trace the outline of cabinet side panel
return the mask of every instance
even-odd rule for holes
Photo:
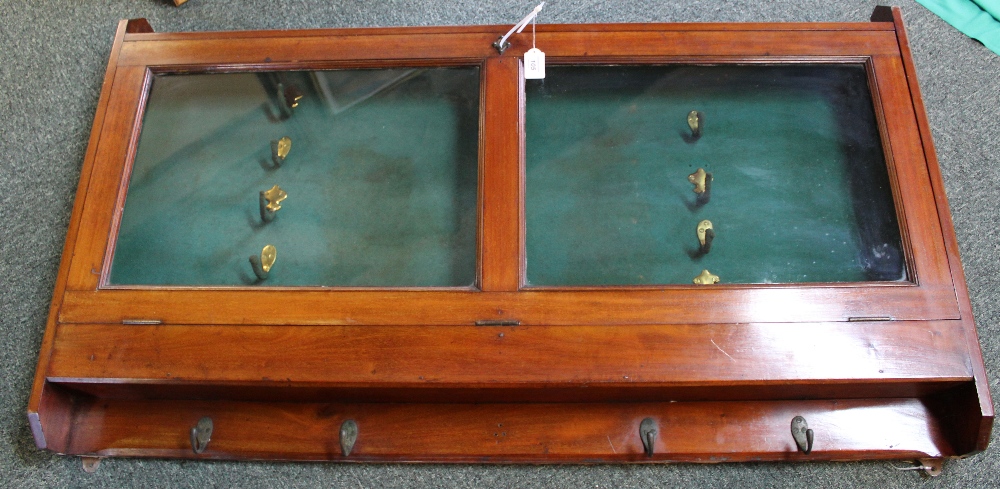
[[[37,364],[35,377],[27,409],[29,422],[38,448],[47,448],[49,444],[44,435],[44,431],[40,423],[44,415],[40,414],[45,387],[45,377],[58,324],[57,320],[68,278],[70,261],[76,246],[81,217],[87,196],[87,189],[94,170],[97,150],[114,83],[119,53],[129,21],[121,20],[118,25],[112,46],[87,149],[84,159],[72,214],[62,254],[62,258],[51,302],[49,314]]]
[[[975,377],[979,408],[980,422],[970,428],[968,436],[975,441],[975,451],[982,451],[988,446],[995,413],[977,331],[973,318],[972,309],[965,277],[961,262],[957,240],[940,169],[925,108],[916,75],[916,70],[903,21],[900,7],[893,7],[892,12],[903,64],[923,147],[932,186],[936,199],[940,224],[944,234],[949,263],[969,348],[970,364]]]

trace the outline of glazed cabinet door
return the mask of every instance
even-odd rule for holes
[[[546,27],[537,33],[550,65],[545,80],[524,80],[521,39],[500,55],[483,28],[359,35],[296,33],[287,36],[240,38],[238,34],[131,34],[123,42],[115,77],[60,319],[70,323],[159,322],[173,324],[400,324],[427,325],[520,324],[692,324],[954,319],[959,316],[942,230],[893,32],[872,24],[853,30],[819,32],[790,29],[779,37],[752,29],[727,31],[724,37],[709,26],[670,31]]]

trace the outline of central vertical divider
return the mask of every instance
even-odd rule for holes
[[[520,288],[524,274],[523,243],[524,225],[523,199],[524,111],[523,72],[520,58],[513,56],[487,57],[483,66],[481,126],[480,135],[480,216],[480,289],[487,292],[513,292]]]

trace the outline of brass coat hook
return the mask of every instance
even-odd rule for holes
[[[800,416],[795,416],[791,422],[791,432],[798,448],[802,453],[808,455],[812,450],[814,438],[814,433],[812,429],[809,429],[808,425],[804,417]]]
[[[687,114],[687,123],[691,132],[691,139],[696,140],[700,138],[702,134],[703,124],[703,114],[699,111],[692,110]]]
[[[269,272],[273,265],[276,259],[276,249],[273,245],[267,244],[262,250],[259,256],[255,255],[250,256],[249,258],[253,271],[259,280],[265,280],[269,277]]]
[[[348,419],[343,422],[340,429],[340,443],[342,450],[343,457],[349,456],[352,451],[358,436],[358,424],[352,419]]]
[[[290,152],[292,141],[290,137],[285,136],[279,139],[271,141],[272,161],[276,167],[280,167],[284,162]]]
[[[708,173],[702,168],[698,168],[696,171],[688,176],[688,181],[694,185],[693,192],[698,195],[697,200],[699,204],[704,204],[708,202],[710,198],[710,194],[713,177],[712,173]]]
[[[655,441],[658,431],[656,422],[651,418],[645,418],[640,422],[639,432],[641,440],[643,444],[644,450],[647,457],[652,457],[654,453]]]
[[[206,416],[200,419],[195,426],[190,429],[190,440],[192,449],[195,454],[200,454],[205,451],[211,439],[214,427],[212,419]]]
[[[720,277],[711,273],[705,268],[698,276],[693,279],[693,283],[697,285],[709,285],[716,284],[720,282]]]
[[[287,193],[277,185],[275,185],[268,190],[259,192],[259,210],[262,221],[266,223],[273,220],[277,211],[281,209],[281,202],[287,198]]]
[[[291,116],[294,110],[298,105],[303,96],[302,92],[298,88],[293,85],[286,86],[282,83],[278,83],[277,90],[278,105],[283,118],[287,118]]]
[[[699,255],[703,255],[708,254],[715,236],[713,225],[710,220],[703,220],[698,223],[696,230],[696,234],[699,242]]]

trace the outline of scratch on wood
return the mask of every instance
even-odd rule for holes
[[[734,359],[725,351],[717,344],[714,341],[714,339],[710,339],[711,343],[721,352],[732,361],[735,362],[735,359]]]
[[[608,441],[610,446],[611,446],[613,453],[615,453],[616,455],[617,452],[613,444],[610,439],[610,436],[607,436]]]

